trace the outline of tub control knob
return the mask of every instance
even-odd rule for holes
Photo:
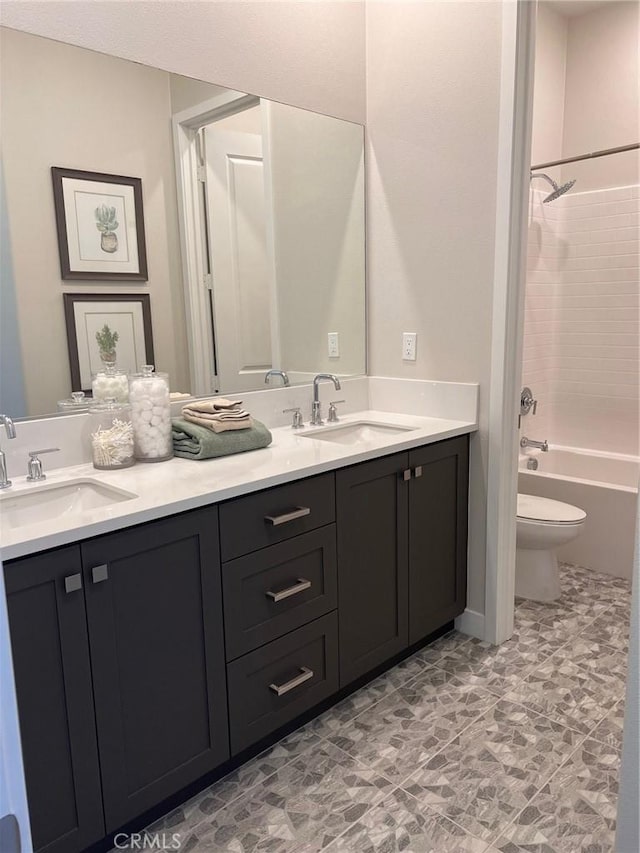
[[[537,408],[537,400],[533,398],[533,393],[529,387],[524,387],[521,392],[520,405],[520,415],[527,415],[532,410],[532,414],[535,415]]]

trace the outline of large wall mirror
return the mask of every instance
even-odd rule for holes
[[[2,129],[2,310],[0,410],[19,418],[59,412],[58,401],[86,388],[91,372],[101,368],[105,355],[96,334],[106,326],[119,338],[112,347],[118,366],[129,371],[139,368],[152,350],[156,368],[169,374],[172,391],[201,396],[264,388],[267,370],[285,370],[291,383],[307,382],[321,370],[348,377],[366,372],[363,128],[358,125],[3,27],[0,50]],[[61,188],[56,206],[52,167]],[[136,184],[142,195],[135,203]]]

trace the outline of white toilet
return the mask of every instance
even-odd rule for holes
[[[515,594],[519,597],[541,601],[553,601],[561,595],[558,566],[555,549],[577,537],[583,528],[587,516],[583,510],[572,505],[542,497],[523,494],[518,494],[517,503],[517,537]]]

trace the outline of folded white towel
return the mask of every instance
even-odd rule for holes
[[[182,410],[183,417],[187,415],[200,417],[209,420],[215,420],[219,421],[226,420],[241,420],[249,417],[249,413],[246,410],[218,411],[212,413],[195,409],[190,406],[185,406]]]
[[[191,403],[186,407],[193,411],[206,414],[212,414],[223,411],[241,411],[242,400],[232,401],[225,398],[214,398],[214,399],[203,401],[196,401]]]
[[[253,427],[253,421],[248,413],[243,413],[243,416],[239,418],[226,413],[221,413],[214,415],[203,414],[195,412],[191,412],[185,407],[182,413],[184,420],[209,429],[216,433],[235,430],[247,429]]]

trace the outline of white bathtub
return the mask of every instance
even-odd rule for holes
[[[635,523],[640,473],[640,457],[571,448],[551,446],[547,454],[535,450],[520,455],[518,491],[522,493],[537,495],[565,502],[582,508],[588,515],[582,535],[558,550],[558,559],[627,579],[631,579],[635,534]],[[538,471],[527,470],[527,460],[532,457],[538,460]]]

